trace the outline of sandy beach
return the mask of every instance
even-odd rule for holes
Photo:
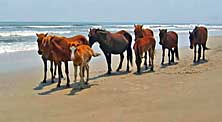
[[[124,62],[123,70],[119,73],[116,73],[115,70],[119,61],[119,56],[113,57],[113,74],[110,76],[104,75],[107,69],[104,55],[98,58],[94,58],[90,64],[90,87],[80,91],[74,88],[77,84],[72,83],[71,88],[65,88],[66,80],[62,80],[62,88],[56,88],[57,83],[51,84],[49,80],[47,84],[41,84],[43,77],[43,64],[40,57],[36,51],[19,52],[0,55],[0,84],[0,122],[63,122],[67,121],[76,122],[145,122],[149,121],[152,122],[222,122],[222,63],[222,37],[214,37],[209,37],[207,45],[211,50],[206,50],[206,57],[207,61],[199,64],[193,64],[193,50],[186,48],[179,48],[180,58],[178,64],[167,66],[160,66],[162,52],[159,50],[156,51],[154,72],[145,72],[140,75],[135,75],[136,68],[135,63],[130,74],[125,73],[126,65],[126,58]],[[71,82],[73,79],[73,66],[70,62],[70,74]],[[51,77],[48,70],[48,79]],[[165,62],[167,64],[167,55]]]

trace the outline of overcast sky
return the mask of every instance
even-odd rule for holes
[[[51,21],[88,22],[139,22],[162,23],[222,23],[222,0],[0,0],[0,21]]]

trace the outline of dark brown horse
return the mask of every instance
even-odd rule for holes
[[[57,66],[55,62],[54,66],[55,70],[54,68],[54,75],[53,72],[53,60],[49,58],[46,58],[46,55],[42,53],[41,49],[39,49],[43,46],[41,45],[42,43],[43,38],[44,38],[49,34],[47,33],[45,34],[41,33],[40,34],[36,34],[37,38],[38,48],[38,54],[41,55],[42,55],[42,59],[44,64],[44,76],[43,83],[46,83],[47,71],[47,61],[49,60],[51,64],[50,69],[52,78],[51,79],[52,84],[54,81],[54,79],[56,75],[56,72]],[[61,73],[61,77],[63,78],[63,76]]]
[[[135,37],[135,41],[139,38],[143,38],[144,36],[148,36],[153,37],[154,35],[152,30],[148,29],[143,29],[143,25],[141,25],[137,24],[139,25],[134,25],[134,31]],[[144,61],[144,65],[146,68],[147,70],[147,52],[145,52],[145,57],[144,55],[145,60]],[[150,55],[149,58],[149,66],[151,66],[151,60],[152,60]]]
[[[145,53],[149,52],[149,54],[151,61],[151,69],[149,70],[153,71],[154,69],[154,62],[153,64],[154,60],[155,48],[156,43],[155,39],[151,36],[145,36],[141,38],[137,38],[133,47],[136,57],[137,72],[140,73],[140,67],[142,60],[144,52]],[[146,69],[148,69],[147,67],[146,65]]]
[[[190,47],[192,50],[194,45],[194,58],[193,62],[196,62],[196,45],[200,46],[199,47],[198,52],[198,60],[197,60],[199,63],[201,56],[201,45],[203,48],[203,60],[205,60],[205,50],[209,48],[206,47],[207,37],[208,39],[208,33],[207,28],[203,27],[198,27],[196,26],[192,32],[189,32],[190,36],[189,35],[190,43]]]
[[[112,69],[111,66],[111,54],[120,54],[120,62],[119,66],[117,70],[118,72],[122,67],[122,63],[124,58],[124,54],[123,54],[126,49],[127,51],[127,71],[129,71],[129,62],[130,62],[132,66],[132,51],[131,47],[132,39],[131,35],[127,32],[123,30],[116,33],[112,33],[108,31],[100,29],[90,29],[89,35],[89,42],[91,47],[95,42],[98,42],[100,45],[100,47],[105,55],[108,67],[108,74],[111,74]]]
[[[177,59],[178,61],[179,59],[178,43],[178,36],[176,32],[171,31],[167,32],[167,29],[161,29],[159,30],[160,32],[159,34],[160,40],[159,44],[162,45],[162,49],[163,53],[162,56],[162,60],[161,64],[163,65],[164,64],[165,48],[169,49],[168,50],[168,57],[169,61],[168,63],[170,64],[174,62],[174,52]],[[171,61],[170,58],[170,52],[172,55]]]

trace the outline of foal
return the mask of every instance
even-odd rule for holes
[[[95,53],[88,45],[82,45],[77,43],[79,42],[73,42],[71,48],[70,46],[71,54],[71,60],[73,61],[74,69],[74,82],[76,82],[77,74],[77,67],[80,66],[80,79],[81,77],[80,82],[81,88],[84,88],[86,83],[87,85],[88,84],[89,76],[89,66],[88,64],[91,59],[92,55],[94,57],[96,57],[100,55],[99,53]],[[87,77],[86,82],[85,84],[84,81],[84,69],[86,69],[87,73]]]

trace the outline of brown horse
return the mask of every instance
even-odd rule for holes
[[[139,25],[134,25],[135,41],[138,39],[136,38],[141,38],[145,36],[149,36],[153,37],[154,35],[152,30],[148,29],[143,29],[143,25],[141,25],[137,24]]]
[[[112,69],[111,68],[111,54],[120,54],[120,63],[118,68],[117,69],[118,72],[122,67],[122,63],[124,58],[124,54],[123,54],[126,49],[127,51],[127,72],[129,72],[129,62],[130,62],[132,66],[132,51],[131,47],[132,39],[131,35],[128,32],[124,31],[120,31],[116,33],[112,33],[108,31],[100,29],[90,29],[89,35],[89,42],[91,47],[95,42],[98,42],[100,45],[100,47],[105,55],[108,67],[108,74],[111,74]]]
[[[164,64],[165,48],[169,49],[168,50],[168,57],[169,61],[168,63],[170,64],[174,62],[174,52],[177,59],[178,61],[179,59],[178,43],[178,36],[176,32],[171,31],[167,32],[167,29],[161,29],[159,30],[160,32],[159,34],[160,40],[159,44],[162,45],[162,49],[163,53],[162,56],[162,60],[161,64],[163,65]],[[171,61],[170,58],[170,52],[172,55]]]
[[[54,75],[53,72],[53,60],[49,57],[50,58],[46,58],[46,54],[43,54],[40,48],[42,47],[41,43],[42,44],[43,37],[44,38],[49,34],[47,33],[45,34],[41,33],[40,34],[36,34],[37,38],[38,48],[38,54],[41,55],[42,55],[42,59],[44,64],[44,78],[42,82],[42,83],[46,83],[47,69],[47,60],[49,60],[51,64],[50,69],[52,78],[51,79],[52,84],[54,81],[54,77],[55,79],[57,66],[55,63],[54,68],[55,68],[54,71]],[[60,74],[62,78],[64,77],[62,76],[64,75]]]
[[[196,45],[200,46],[199,47],[198,52],[198,60],[196,61],[200,62],[201,54],[201,44],[203,48],[203,60],[205,60],[205,50],[209,48],[206,47],[207,37],[208,39],[208,33],[207,28],[203,27],[198,27],[196,26],[192,32],[189,32],[190,36],[189,35],[190,43],[190,47],[192,50],[194,45],[194,59],[193,61],[195,64],[196,60]]]
[[[85,84],[88,84],[89,76],[89,66],[88,64],[92,57],[96,57],[100,55],[101,54],[96,53],[87,45],[78,44],[78,42],[73,42],[71,48],[70,46],[71,54],[71,60],[73,61],[74,69],[74,82],[76,82],[77,74],[77,67],[80,66],[80,75],[81,79],[80,82],[81,88],[84,88]],[[84,81],[84,70],[85,68],[87,72],[87,76],[86,83]]]
[[[148,29],[143,29],[143,25],[138,25],[140,24],[136,25],[134,23],[134,31],[135,37],[135,41],[139,38],[143,38],[145,36],[149,36],[153,37],[154,35],[152,30]],[[147,52],[145,52],[145,54],[144,59],[145,57],[144,65],[146,68],[147,70]],[[149,66],[151,66],[151,56],[149,56]]]
[[[140,66],[142,61],[143,55],[143,53],[145,53],[149,52],[149,55],[151,59],[151,69],[149,70],[153,71],[154,69],[154,62],[153,64],[154,58],[155,48],[156,42],[154,38],[150,36],[145,36],[142,38],[137,38],[133,47],[136,57],[137,72],[140,73]],[[147,65],[146,68],[147,70]]]
[[[61,71],[61,62],[64,62],[65,64],[65,70],[67,77],[67,85],[65,86],[69,87],[70,86],[69,83],[70,82],[69,75],[68,65],[68,61],[71,61],[70,55],[71,55],[70,47],[72,43],[73,42],[77,41],[83,43],[81,44],[85,43],[86,44],[85,38],[84,41],[80,41],[79,38],[69,38],[57,36],[47,36],[47,37],[43,39],[42,44],[45,48],[42,49],[44,49],[43,52],[50,52],[52,56],[52,58],[59,67],[58,71],[60,75]],[[59,74],[59,81],[57,87],[60,87],[61,82],[61,78]],[[76,39],[78,40],[75,40]]]

